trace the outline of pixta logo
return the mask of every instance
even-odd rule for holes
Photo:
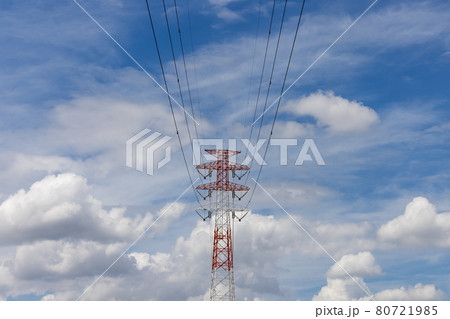
[[[162,134],[158,132],[151,133],[151,129],[144,129],[126,141],[126,166],[131,168],[135,167],[138,171],[145,172],[149,175],[153,175],[155,166],[158,170],[159,169],[166,165],[171,159],[171,149],[169,145],[166,145],[172,138],[168,136],[161,136]],[[157,153],[161,152],[164,152],[162,159]],[[164,151],[159,151],[165,146]]]

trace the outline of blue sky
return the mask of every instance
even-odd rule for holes
[[[165,216],[82,297],[97,300],[207,300],[210,274],[210,224],[199,220],[194,210],[197,205],[192,189],[173,206],[169,206],[189,185],[165,93],[72,1],[43,1],[26,2],[4,1],[0,4],[0,69],[0,148],[0,300],[75,300],[162,212]],[[288,166],[279,166],[277,147],[271,147],[259,182],[363,287],[380,300],[449,299],[450,242],[449,155],[450,114],[449,110],[450,32],[450,10],[446,1],[378,1],[283,97],[273,137],[298,139],[300,146],[289,148]],[[272,5],[273,1],[256,1],[225,0],[191,1],[177,1],[187,65],[200,138],[248,138],[258,87]],[[333,268],[334,261],[301,230],[259,186],[251,203],[252,213],[236,226],[235,244],[236,299],[287,300],[368,299],[359,286]],[[307,1],[286,84],[293,83],[373,1],[342,1]],[[162,77],[144,1],[78,1],[144,69],[162,84]],[[172,161],[152,176],[125,167],[125,141],[146,127],[172,137]],[[268,103],[278,98],[300,7],[299,1],[289,1]],[[162,4],[162,0],[150,2],[171,94],[179,100]],[[302,141],[313,138],[327,165],[321,167],[309,161],[301,166],[294,166]],[[264,99],[284,1],[277,1],[262,91]],[[192,158],[183,113],[174,106],[188,158]],[[260,136],[267,139],[275,107],[266,113]],[[176,30],[176,18],[172,1],[167,2],[171,30]],[[176,60],[181,71],[182,59],[178,39],[174,36]],[[186,84],[181,76],[185,99]]]

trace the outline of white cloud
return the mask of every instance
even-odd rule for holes
[[[351,44],[355,44],[363,40],[365,44],[377,47],[384,51],[389,49],[403,47],[414,44],[423,44],[434,40],[448,44],[449,39],[447,30],[450,26],[450,22],[445,17],[449,14],[448,7],[444,2],[440,2],[417,1],[413,7],[409,2],[403,3],[396,3],[391,6],[386,6],[377,12],[372,12],[359,22],[358,28],[355,28],[349,36]],[[375,33],[373,26],[379,27]],[[411,22],[416,20],[416,24]]]
[[[394,289],[389,289],[381,291],[375,294],[375,299],[381,301],[419,301],[438,300],[442,299],[443,295],[444,295],[442,291],[438,289],[433,285],[424,285],[419,283],[412,287],[402,287]]]
[[[121,253],[126,247],[126,243],[104,244],[91,241],[83,241],[70,242],[62,240],[54,241],[47,240],[31,244],[22,245],[17,247],[12,269],[16,280],[20,279],[29,280],[44,278],[55,280],[61,280],[65,278],[72,279],[81,276],[89,276],[101,274]],[[115,265],[115,271],[119,269],[124,272],[124,268],[120,269],[120,262],[119,267]]]
[[[126,248],[126,243],[135,238],[142,228],[152,222],[157,215],[148,213],[143,217],[125,218],[125,208],[114,208],[109,211],[104,210],[101,203],[89,194],[90,189],[85,179],[75,174],[62,174],[57,176],[51,175],[32,185],[28,191],[22,190],[11,196],[0,205],[0,213],[3,236],[16,241],[15,253],[5,264],[3,273],[9,273],[10,280],[0,289],[0,296],[17,295],[25,292],[39,294],[48,293],[44,299],[74,299]],[[208,223],[200,221],[187,238],[179,237],[170,251],[158,251],[151,253],[140,250],[125,255],[84,297],[94,300],[170,300],[203,299],[209,286],[210,266],[210,236]],[[279,274],[283,269],[280,260],[298,254],[316,257],[323,255],[322,251],[287,215],[280,218],[251,213],[242,222],[236,224],[235,244],[237,248],[235,255],[239,268],[236,279],[240,298],[281,298],[287,293],[279,281]],[[367,223],[350,223],[336,224],[310,221],[294,216],[333,256],[342,256],[339,262],[365,288],[363,277],[381,275],[381,269],[375,262],[373,255],[369,251],[354,252],[373,248],[374,242],[366,238],[372,227]],[[315,299],[364,299],[364,292],[352,281],[348,280],[338,266],[334,265],[327,272],[327,285],[320,290]],[[152,232],[162,232],[181,216],[185,207],[178,203],[171,211],[156,223]],[[47,291],[38,288],[37,283],[42,277],[52,282]],[[425,289],[415,290],[417,295],[428,293],[432,296],[430,286]],[[392,292],[401,295],[401,288]],[[20,240],[12,235],[20,233]],[[167,204],[158,214],[167,209]],[[379,296],[386,296],[387,292]]]
[[[357,300],[367,295],[362,289],[363,288],[368,292],[368,288],[361,277],[353,277],[358,283],[357,285],[354,280],[350,278],[327,278],[327,285],[321,288],[318,294],[313,296],[312,301],[342,301]]]
[[[125,216],[126,208],[122,207],[115,207],[107,211],[102,207],[102,203],[89,194],[90,189],[85,178],[71,173],[56,175],[50,175],[32,185],[28,191],[20,190],[0,204],[0,244],[8,245],[47,239],[85,239],[99,241],[119,241],[135,238],[151,224],[155,218],[152,214],[148,213],[130,218]],[[163,231],[170,223],[181,215],[184,209],[182,204],[177,203],[171,207],[169,212],[163,216],[153,231]],[[170,207],[166,206],[157,216]]]
[[[281,121],[277,121],[277,125],[275,126],[274,135],[275,138],[294,138],[310,136],[314,134],[314,125],[308,124],[299,123],[295,121],[287,121],[285,122]]]
[[[297,100],[289,101],[285,107],[285,110],[300,116],[308,115],[313,117],[317,120],[317,124],[321,127],[325,127],[328,131],[341,133],[361,131],[365,130],[379,121],[377,113],[372,109],[356,101],[351,101],[336,95],[331,91],[325,92],[319,91]]]
[[[1,264],[0,265],[0,301],[5,300],[8,293],[7,293],[14,284],[14,277],[11,273],[11,272],[10,268]]]
[[[294,209],[293,213],[296,213],[298,205],[302,205],[302,207],[317,203],[324,199],[333,197],[337,194],[325,187],[309,183],[303,183],[299,181],[291,181],[287,178],[280,177],[282,178],[275,182],[269,181],[264,184],[264,188],[275,198],[286,206],[286,208],[291,207]],[[273,205],[273,201],[265,193],[256,191],[255,194],[255,201],[252,206],[252,209],[256,212],[260,209],[266,208]],[[299,146],[289,146],[288,153],[293,155],[288,160],[288,164],[294,164],[302,145],[301,141]],[[267,159],[267,163],[280,163],[279,146],[275,146],[274,149],[276,154],[272,157]]]
[[[133,102],[118,98],[100,96],[75,98],[69,101],[63,102],[50,109],[43,110],[37,125],[17,130],[14,129],[3,131],[1,135],[5,150],[0,155],[0,178],[5,182],[0,185],[0,193],[9,194],[51,173],[70,172],[89,177],[90,182],[96,184],[96,194],[100,194],[102,200],[112,203],[125,203],[142,204],[142,200],[148,201],[148,176],[130,173],[131,169],[125,169],[125,142],[132,136],[146,127],[172,137],[175,133],[171,114],[167,105],[158,103],[159,91],[150,90],[153,102]],[[186,186],[179,182],[179,174],[185,174],[185,168],[177,163],[182,160],[176,137],[170,141],[172,148],[172,161],[164,169],[164,175],[160,174],[152,179],[155,195],[150,198],[156,201],[167,195],[169,189],[181,193]],[[189,152],[188,142],[184,121],[179,121],[179,129],[183,132],[182,137],[186,152]],[[125,76],[125,78],[140,78],[136,71]],[[178,119],[182,118],[181,110],[176,107],[175,114]],[[209,125],[202,122],[202,132],[207,129]],[[124,188],[117,188],[118,183]],[[188,160],[192,157],[187,153]]]
[[[50,175],[32,185],[28,191],[21,190],[4,201],[0,206],[0,236],[2,244],[8,246],[12,253],[3,256],[0,262],[0,275],[2,279],[0,286],[0,298],[25,294],[40,295],[47,292],[45,299],[74,299],[100,274],[111,265],[130,244],[160,216],[158,222],[154,224],[146,237],[162,233],[184,213],[184,205],[180,203],[168,204],[155,214],[149,213],[132,217],[125,216],[126,209],[122,207],[112,208],[108,211],[104,209],[102,203],[94,198],[90,193],[90,189],[85,178],[71,173],[56,175]],[[173,267],[167,254],[159,253],[150,256],[144,253],[132,253],[129,258],[123,257],[108,271],[107,278],[114,278],[118,276],[130,276],[146,268],[151,269],[153,273],[161,273]]]
[[[352,279],[346,278],[328,278],[326,286],[322,287],[319,293],[313,297],[313,301],[335,301],[339,300],[343,301],[350,300],[372,300],[363,291]],[[419,283],[414,286],[405,288],[405,287],[384,290],[374,294],[373,298],[378,301],[414,301],[441,300],[444,294],[441,290],[437,289],[434,285],[424,285]],[[366,291],[368,288],[362,278],[356,277],[355,279]]]
[[[351,274],[353,278],[349,278],[341,268],[335,264],[331,267],[327,273],[327,285],[321,288],[318,294],[313,297],[313,300],[327,300],[331,301],[336,300],[372,300],[368,293],[372,294],[363,277],[381,275],[381,267],[375,264],[375,259],[370,252],[362,252],[357,254],[344,256],[337,262],[342,266]],[[373,295],[374,300],[440,300],[443,296],[443,292],[438,289],[433,285],[424,285],[419,283],[414,286],[406,288],[404,287],[383,290]]]
[[[423,248],[431,246],[435,246],[447,248],[450,247],[450,212],[437,214],[435,206],[430,203],[425,197],[416,197],[407,206],[404,214],[396,218],[381,226],[377,233],[380,240],[405,247],[414,248]]]
[[[109,97],[80,97],[58,105],[52,111],[49,115],[52,125],[42,128],[39,138],[47,141],[51,140],[56,150],[63,148],[71,147],[73,152],[87,153],[105,151],[122,147],[126,140],[135,133],[147,126],[154,130],[169,134],[173,132],[172,127],[172,118],[167,106],[154,100],[150,103],[136,103],[125,100],[113,99]],[[176,114],[181,113],[177,110]]]
[[[140,250],[128,253],[95,285],[85,294],[84,299],[91,300],[202,300],[208,297],[211,258],[210,254],[211,242],[210,224],[199,221],[187,238],[179,236],[170,251],[158,251],[151,253]],[[0,296],[20,295],[25,293],[44,294],[43,300],[66,300],[75,299],[120,253],[125,247],[125,240],[114,243],[104,243],[80,238],[75,240],[43,240],[17,246],[15,255],[6,263],[2,273],[9,274],[10,279],[0,290]],[[270,298],[282,298],[288,293],[279,281],[279,273],[285,271],[279,263],[281,259],[298,254],[320,256],[321,250],[287,217],[277,218],[251,213],[242,222],[236,224],[235,247],[239,247],[235,252],[237,290],[239,299]],[[356,224],[340,225],[308,223],[296,217],[326,247],[334,254],[346,251],[341,246],[347,246],[346,250],[355,250],[360,245],[356,238],[365,236],[368,228]],[[366,297],[364,292],[335,265],[328,270],[327,285],[313,298],[317,300],[355,300]],[[355,277],[359,284],[366,288],[363,277],[381,275],[381,269],[370,252],[364,251],[356,254],[345,255],[339,260],[340,264]],[[414,289],[417,296],[427,294],[433,296],[429,286],[425,290]],[[47,283],[46,290],[42,290],[42,277]],[[393,294],[401,294],[395,290]],[[382,297],[389,292],[383,292]]]
[[[327,272],[327,285],[321,288],[318,294],[313,297],[313,300],[354,300],[363,297],[369,290],[362,277],[369,276],[377,276],[381,275],[381,270],[380,266],[376,264],[374,256],[369,251],[365,251],[357,254],[344,255],[338,262],[338,264],[334,264]],[[349,273],[353,278],[348,277],[347,273]]]
[[[381,270],[380,266],[375,264],[375,258],[370,252],[366,251],[365,252],[361,252],[355,255],[344,255],[338,262],[338,264],[334,264],[327,273],[327,276],[332,278],[341,277],[346,277],[347,273],[342,269],[344,269],[351,275],[357,277],[377,276],[381,275]]]
[[[209,224],[200,220],[187,238],[178,237],[174,246],[169,253],[157,252],[153,254],[142,252],[133,252],[125,256],[127,267],[131,264],[133,269],[129,269],[128,274],[122,272],[122,276],[115,276],[108,273],[84,295],[83,300],[185,300],[204,295],[209,288],[211,263],[210,255]],[[56,299],[63,299],[65,295],[55,295]]]
[[[240,15],[233,11],[225,7],[221,7],[217,13],[217,16],[222,19],[228,21],[232,21],[241,20],[243,19]]]
[[[130,257],[133,257],[135,260],[137,270],[141,270],[147,267],[151,268],[157,272],[161,272],[162,273],[170,271],[174,265],[170,258],[171,256],[170,254],[157,252],[156,254],[152,255],[146,253],[138,252],[134,252],[127,255]]]
[[[129,275],[111,276],[107,273],[101,280],[86,293],[84,299],[89,300],[200,300],[208,299],[211,267],[211,223],[199,221],[188,237],[178,237],[174,246],[169,252],[158,252],[151,254],[143,252],[133,252],[128,254],[128,258],[134,266]],[[301,233],[297,231],[295,224],[286,218],[277,220],[271,216],[265,216],[254,214],[248,214],[248,222],[236,223],[235,245],[240,248],[235,250],[235,266],[240,268],[236,273],[236,281],[239,298],[252,299],[256,297],[283,295],[276,274],[280,270],[277,264],[279,258],[300,249],[298,240],[302,238]],[[54,298],[59,299],[67,296],[56,294]]]
[[[89,300],[135,299],[168,300],[179,299],[202,300],[208,296],[211,256],[211,241],[210,224],[200,220],[187,238],[179,237],[171,250],[167,252],[158,252],[151,254],[142,251],[129,253],[128,257],[133,262],[135,270],[129,273],[133,278],[127,276],[119,278],[107,275],[86,294],[85,298]],[[267,298],[279,298],[285,296],[286,292],[279,281],[279,274],[284,270],[279,263],[282,258],[300,254],[320,256],[321,251],[302,231],[298,226],[287,217],[277,218],[251,213],[242,222],[236,223],[235,244],[235,254],[236,280],[238,298],[242,299]],[[340,244],[349,246],[349,239],[342,239]],[[334,241],[338,235],[329,240]],[[337,232],[343,236],[345,232]],[[325,240],[325,234],[320,240]],[[314,228],[310,231],[315,232]]]
[[[221,6],[225,6],[229,4],[230,3],[239,1],[241,0],[208,0],[208,2],[214,5]]]
[[[243,20],[243,18],[237,13],[227,8],[227,5],[231,3],[241,1],[239,0],[208,0],[208,1],[212,6],[215,13],[219,18],[224,20],[228,22],[231,22],[239,20]]]
[[[239,286],[240,291],[246,291],[241,296],[250,299],[257,297],[262,298],[270,296],[284,296],[290,293],[280,283],[278,279],[281,273],[290,269],[285,269],[280,259],[295,258],[300,255],[309,258],[316,258],[323,257],[328,260],[322,249],[297,225],[287,216],[277,217],[260,215],[253,212],[240,223],[236,224],[235,244],[237,248],[235,253],[236,259],[239,263],[239,271],[240,275],[236,282]],[[363,239],[371,228],[364,224],[333,224],[320,222],[314,223],[295,215],[293,217],[331,254],[337,256],[360,249],[367,249],[373,246],[373,241]],[[365,260],[360,266],[367,266],[365,273],[377,273],[377,266],[370,263],[370,257],[364,252],[362,256]],[[351,270],[362,272],[364,270],[355,268]]]
[[[43,171],[47,173],[47,174],[51,174],[64,171],[64,172],[77,170],[78,171],[82,169],[82,165],[80,162],[67,157],[57,156],[49,156],[33,155],[21,153],[17,153],[10,168],[10,172],[20,175],[32,171]]]

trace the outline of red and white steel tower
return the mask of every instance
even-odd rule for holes
[[[206,196],[201,195],[205,199],[212,196],[213,191],[215,191],[216,199],[215,205],[201,210],[207,210],[207,215],[198,214],[205,220],[212,217],[212,213],[215,213],[213,246],[212,253],[212,272],[210,294],[210,300],[214,301],[227,300],[235,300],[235,294],[233,258],[233,230],[231,224],[232,219],[236,218],[240,221],[248,213],[248,209],[240,209],[234,203],[235,198],[241,199],[249,191],[249,187],[235,183],[230,181],[230,172],[232,177],[237,177],[240,179],[249,170],[248,166],[230,162],[230,157],[234,156],[240,153],[239,151],[209,149],[205,151],[217,157],[216,161],[198,165],[196,168],[204,178],[212,175],[213,171],[216,171],[216,181],[207,184],[203,184],[196,187],[196,190],[207,191]],[[201,173],[207,171],[205,175]],[[238,173],[244,171],[241,175]]]

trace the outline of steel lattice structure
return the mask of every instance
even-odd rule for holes
[[[239,210],[234,204],[234,200],[229,200],[236,198],[240,199],[249,191],[249,187],[231,182],[230,179],[230,172],[235,177],[241,178],[250,168],[246,166],[230,162],[230,157],[234,156],[240,153],[239,151],[225,150],[204,150],[217,157],[217,161],[198,165],[197,169],[200,173],[205,170],[208,172],[202,176],[212,176],[212,172],[216,170],[216,181],[211,183],[199,185],[195,188],[200,191],[208,191],[207,196],[201,196],[205,199],[212,195],[213,190],[216,195],[216,199],[214,207],[209,207],[207,217],[200,215],[203,219],[211,218],[215,211],[213,248],[212,251],[212,272],[211,281],[210,300],[214,301],[227,300],[234,300],[235,296],[233,254],[233,230],[231,226],[231,220],[237,217],[240,221],[248,211]],[[240,219],[237,214],[239,212],[244,214]],[[239,175],[238,171],[244,171],[243,175]],[[244,192],[239,198],[238,192]]]

